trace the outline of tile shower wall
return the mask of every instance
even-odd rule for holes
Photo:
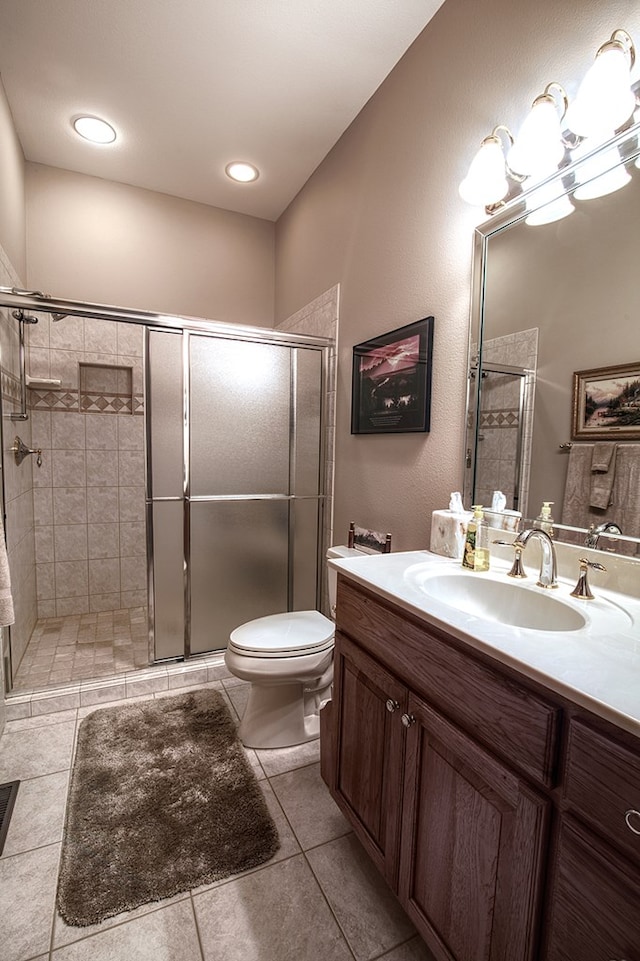
[[[47,617],[139,607],[147,604],[144,466],[144,433],[142,368],[143,330],[140,326],[91,319],[68,317],[56,323],[42,314],[38,325],[29,327],[28,371],[31,378],[60,380],[59,386],[33,385],[28,389],[33,446],[42,448],[42,468],[34,467],[34,506],[38,617]]]
[[[494,490],[501,490],[506,496],[508,509],[513,507],[514,485],[518,460],[518,436],[520,428],[520,377],[492,373],[483,385],[483,397],[479,431],[476,497],[479,503],[490,504]],[[528,483],[532,434],[535,373],[537,363],[538,329],[534,328],[485,341],[483,348],[483,361],[521,367],[533,372],[526,378],[523,416],[521,461],[522,465],[519,508],[527,517]]]
[[[18,467],[8,450],[13,444],[14,435],[19,434],[26,445],[31,446],[31,421],[13,422],[10,417],[11,412],[20,410],[19,349],[18,324],[9,309],[0,308],[0,351],[1,361],[0,374],[3,408],[4,486],[4,506],[6,518],[6,536],[14,605],[15,622],[11,629],[13,665],[15,672],[30,638],[37,617],[34,541],[34,522],[32,488],[32,459],[28,458]],[[0,286],[22,286],[3,249],[0,246]],[[8,652],[8,631],[2,629],[3,655]],[[0,662],[4,668],[4,655]]]
[[[310,336],[332,338],[335,343],[330,352],[329,362],[326,431],[325,501],[323,543],[325,549],[334,543],[333,520],[333,495],[335,464],[335,410],[337,345],[339,309],[339,285],[335,285],[299,311],[277,325],[277,329]],[[323,568],[323,609],[328,610],[328,597],[326,585],[326,572]],[[337,539],[341,543],[346,543],[347,531]]]

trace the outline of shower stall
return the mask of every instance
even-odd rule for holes
[[[16,616],[4,654],[5,682],[17,691],[66,683],[224,649],[231,629],[247,619],[279,611],[320,607],[324,551],[327,400],[332,341],[288,333],[117,309],[0,288],[3,332],[2,392],[3,504]],[[19,465],[12,449],[17,434],[27,451]]]

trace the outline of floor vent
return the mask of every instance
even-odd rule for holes
[[[20,781],[17,780],[0,785],[0,855],[2,855],[3,850]]]

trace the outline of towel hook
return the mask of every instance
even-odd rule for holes
[[[14,455],[16,465],[20,466],[23,460],[29,455],[36,454],[36,463],[39,468],[42,466],[42,449],[31,449],[26,446],[18,435],[16,435],[13,446],[10,448]]]

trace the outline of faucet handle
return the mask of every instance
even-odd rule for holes
[[[512,567],[507,575],[514,578],[525,579],[527,575],[524,570],[521,559],[522,553],[525,545],[517,541],[518,540],[511,542],[498,539],[493,541],[494,544],[502,546],[510,546],[514,548],[515,555]]]
[[[593,599],[594,596],[590,589],[588,582],[588,572],[589,568],[604,572],[607,570],[605,566],[597,562],[593,562],[584,557],[579,559],[580,568],[580,572],[577,584],[573,591],[571,592],[571,596],[583,599]]]

